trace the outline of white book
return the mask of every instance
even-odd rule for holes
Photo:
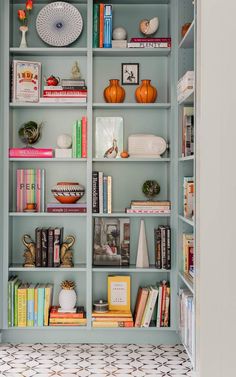
[[[99,213],[103,213],[103,172],[99,172],[98,177],[99,191],[98,189],[99,195]]]
[[[160,284],[159,289],[159,295],[157,309],[157,314],[156,327],[161,327],[161,308],[162,304],[161,306],[162,302],[161,303],[162,296],[162,292],[163,288]]]
[[[87,98],[69,98],[61,97],[55,98],[43,98],[41,97],[39,101],[41,103],[85,103],[87,102]]]
[[[150,289],[144,313],[142,320],[141,327],[149,327],[151,321],[155,306],[158,294],[158,288],[156,287],[150,287]]]
[[[107,213],[112,213],[112,178],[113,177],[109,176],[107,178],[107,207],[108,209]]]

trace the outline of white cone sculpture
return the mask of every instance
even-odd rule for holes
[[[136,267],[139,268],[148,268],[149,266],[149,261],[147,244],[144,220],[141,220],[140,226],[139,237],[138,248],[137,252]]]

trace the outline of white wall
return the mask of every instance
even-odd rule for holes
[[[199,193],[197,200],[197,204],[200,216],[197,233],[199,237],[200,255],[198,262],[200,269],[197,296],[198,309],[197,318],[198,333],[197,344],[197,357],[198,377],[236,377],[236,371],[236,0],[198,0],[198,45],[200,49],[197,57],[199,70],[198,75],[199,82],[198,91],[198,109],[197,124],[199,163],[197,168]]]

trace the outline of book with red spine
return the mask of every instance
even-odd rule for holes
[[[52,306],[50,312],[50,318],[85,318],[85,314],[84,307],[77,307],[75,313],[60,312],[58,311],[59,307],[60,306]]]
[[[134,37],[130,39],[130,42],[140,43],[141,42],[158,42],[156,43],[166,42],[171,43],[171,39],[170,37],[164,38],[144,38]]]
[[[102,3],[100,3],[100,7],[99,11],[100,9],[99,16],[99,48],[103,48],[104,34],[104,4]]]
[[[81,89],[79,90],[43,90],[43,96],[58,96],[62,97],[67,96],[83,96],[87,95],[87,89]]]
[[[82,118],[82,158],[87,158],[87,118],[88,117],[84,116]]]
[[[51,148],[9,148],[9,158],[53,158],[53,149]]]

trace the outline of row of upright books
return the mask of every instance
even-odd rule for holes
[[[134,317],[134,327],[147,327],[151,326],[162,327],[170,327],[170,289],[169,282],[164,280],[155,286],[139,287],[135,306]]]
[[[64,228],[62,227],[52,228],[54,227],[44,228],[37,227],[35,230],[35,243],[36,245],[35,264],[36,267],[59,267],[61,262],[60,259],[60,250],[63,239]]]
[[[193,283],[194,274],[195,270],[194,263],[194,235],[191,233],[183,233],[183,268],[184,276]]]
[[[17,276],[12,276],[8,282],[8,327],[40,327],[49,325],[49,310],[52,304],[53,290],[53,285],[48,283],[44,284],[35,284],[23,283],[19,280]]]
[[[171,231],[170,226],[165,225],[161,225],[156,229],[154,229],[155,255],[155,264],[156,268],[161,269],[167,269],[167,270],[171,269]]]
[[[184,177],[183,181],[183,200],[184,206],[183,210],[184,216],[185,217],[189,219],[193,219],[194,215],[194,194],[195,190],[194,185],[194,178],[192,177]]]
[[[126,213],[130,213],[130,214],[134,213],[153,214],[169,214],[170,212],[171,205],[170,201],[162,201],[142,200],[132,200],[129,208],[126,208]]]
[[[187,71],[179,80],[177,84],[177,98],[178,102],[180,102],[184,100],[186,98],[193,92],[194,88],[194,71]]]
[[[93,171],[92,176],[92,209],[93,213],[112,213],[112,177],[110,176],[106,176],[103,172]]]
[[[194,298],[192,293],[187,289],[180,289],[179,292],[179,309],[180,314],[179,327],[181,339],[184,344],[189,351],[191,355],[193,354],[194,350],[194,342],[195,336],[194,331],[194,325],[195,311]]]
[[[192,107],[184,107],[183,110],[182,134],[182,157],[186,157],[189,156],[194,155],[194,108]]]

